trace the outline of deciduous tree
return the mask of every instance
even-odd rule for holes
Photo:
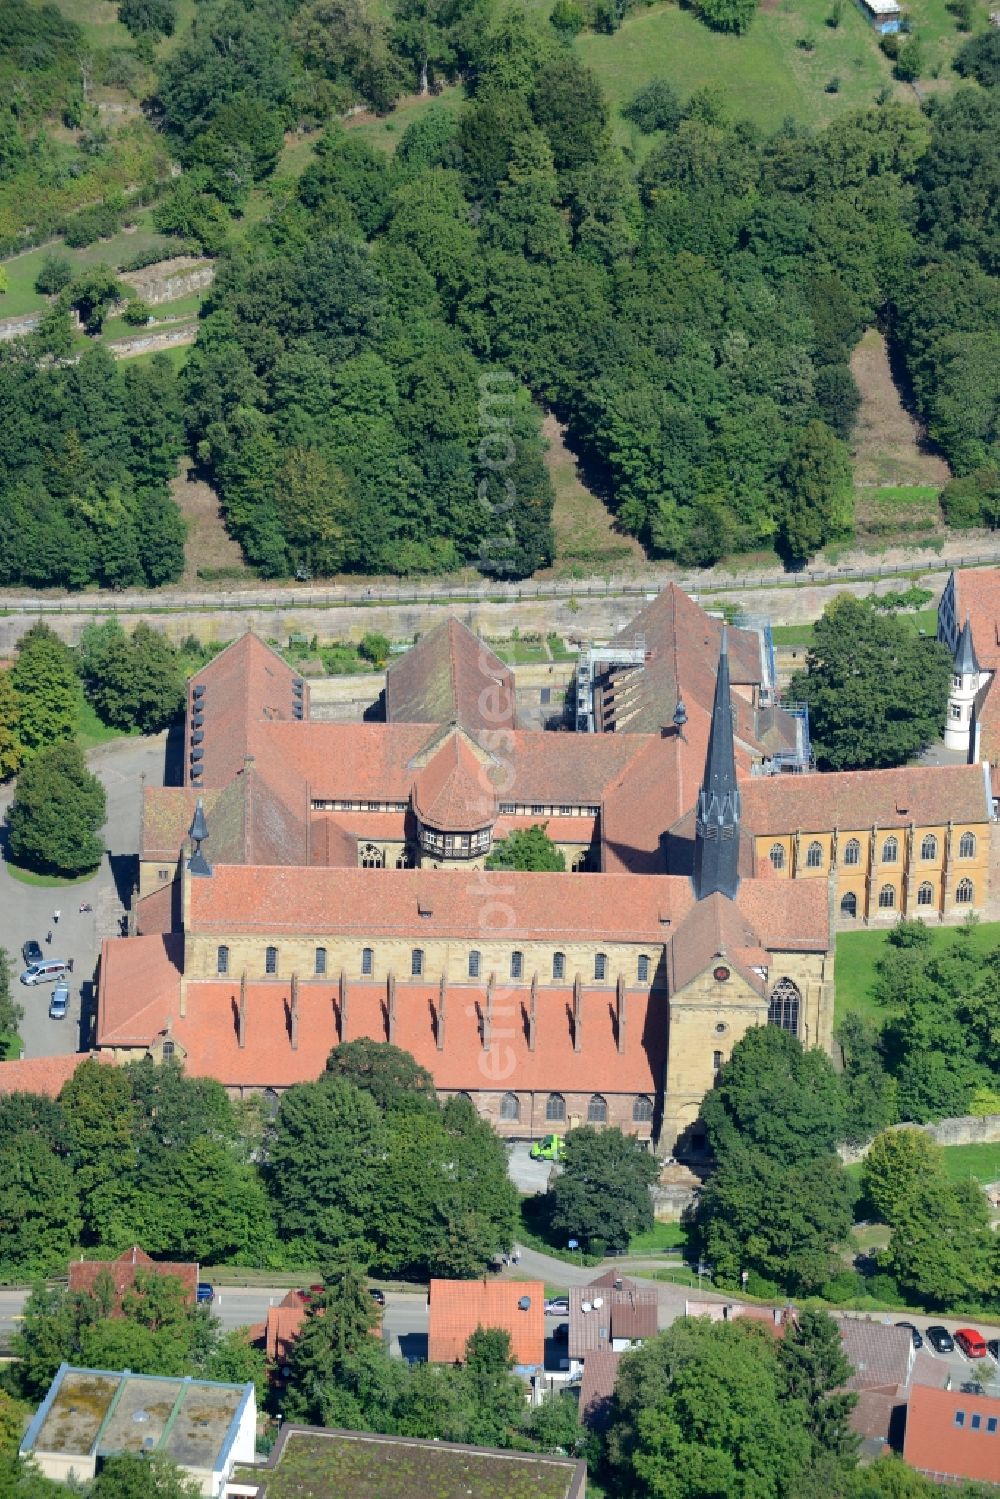
[[[95,869],[103,854],[103,844],[97,835],[105,821],[106,801],[103,785],[87,768],[82,751],[77,744],[63,743],[39,751],[19,775],[15,798],[8,813],[10,855],[15,861],[40,872],[73,875]]]
[[[486,867],[490,869],[512,869],[524,871],[565,871],[565,856],[548,835],[547,824],[537,824],[527,829],[518,829],[496,842],[486,860]]]
[[[551,1230],[564,1240],[573,1237],[596,1252],[626,1249],[632,1235],[652,1227],[653,1219],[649,1188],[659,1174],[658,1161],[633,1138],[617,1128],[596,1129],[588,1125],[570,1131],[565,1140],[563,1169],[548,1192]]]

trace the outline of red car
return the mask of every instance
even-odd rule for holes
[[[970,1359],[977,1359],[986,1357],[988,1351],[986,1341],[977,1330],[970,1328],[959,1328],[955,1334],[955,1340],[962,1352]]]

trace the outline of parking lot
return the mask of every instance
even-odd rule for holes
[[[527,1194],[542,1193],[547,1190],[550,1173],[552,1169],[552,1161],[533,1161],[530,1156],[531,1142],[516,1142],[508,1146],[508,1170],[510,1178],[520,1192]]]
[[[0,943],[11,954],[14,978],[12,989],[25,1014],[20,1029],[27,1057],[67,1054],[90,1045],[93,1007],[93,980],[102,938],[118,933],[135,875],[143,776],[151,784],[162,784],[166,736],[123,739],[96,748],[87,759],[107,791],[106,852],[95,876],[77,884],[58,887],[32,886],[12,877],[5,864],[0,874]],[[29,938],[40,943],[45,957],[72,960],[69,1011],[65,1019],[48,1019],[51,983],[28,987],[17,982],[24,965],[21,948]],[[0,815],[4,815],[14,792],[9,786],[0,797]],[[93,909],[81,913],[81,902]],[[52,942],[44,940],[51,929]]]

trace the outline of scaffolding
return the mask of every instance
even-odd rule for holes
[[[645,635],[637,634],[629,646],[590,643],[581,647],[576,669],[576,732],[595,733],[595,714],[594,695],[596,678],[601,667],[610,666],[643,667],[647,657]]]

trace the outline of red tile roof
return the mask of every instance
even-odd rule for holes
[[[601,1431],[607,1424],[610,1414],[609,1406],[616,1384],[621,1355],[609,1350],[590,1352],[585,1360],[579,1396],[579,1407],[580,1417],[584,1425]]]
[[[956,619],[960,628],[968,614],[971,621],[974,646],[981,670],[994,672],[1000,665],[1000,569],[959,569],[955,574]]]
[[[854,829],[895,827],[939,825],[949,822],[978,823],[989,821],[988,785],[981,765],[961,766],[911,766],[894,769],[753,777],[741,783],[743,816],[746,826],[761,835],[802,830]]]
[[[293,684],[298,675],[277,653],[249,631],[218,654],[190,679],[185,742],[185,781],[190,782],[189,748],[196,702],[204,720],[202,728],[202,785],[221,787],[241,768],[247,755],[253,752],[254,725],[266,720],[293,720],[294,708]],[[195,689],[202,686],[205,692],[196,700]]]
[[[761,996],[766,992],[766,982],[754,970],[754,965],[767,966],[767,953],[762,951],[761,938],[743,914],[738,905],[720,894],[716,893],[694,904],[682,921],[670,944],[671,992],[677,994],[718,959],[726,959]]]
[[[265,1335],[265,1349],[268,1360],[281,1365],[287,1363],[292,1346],[300,1331],[306,1315],[306,1306],[295,1292],[286,1297],[280,1305],[268,1307]]]
[[[0,1061],[0,1095],[15,1093],[32,1093],[56,1098],[80,1065],[89,1060],[108,1062],[112,1060],[98,1052],[88,1052],[56,1056]]]
[[[845,1387],[849,1391],[878,1388],[894,1391],[897,1387],[908,1383],[914,1360],[914,1352],[909,1329],[851,1316],[836,1317],[845,1356],[851,1364],[853,1372]]]
[[[172,1023],[179,1013],[179,990],[183,952],[183,936],[153,934],[122,939],[105,939],[102,944],[98,991],[97,1044],[101,1046],[124,1045],[146,1045]]]
[[[903,1451],[904,1460],[912,1467],[939,1480],[970,1480],[1000,1485],[1000,1399],[917,1385],[911,1388],[908,1403]],[[962,1415],[962,1426],[956,1424],[959,1411]],[[996,1423],[991,1432],[989,1421]]]
[[[389,722],[458,723],[471,735],[514,728],[515,717],[513,672],[475,635],[457,618],[449,617],[423,635],[411,649],[390,663],[386,675],[386,715]]]
[[[136,1245],[113,1260],[107,1261],[74,1260],[69,1263],[69,1291],[74,1292],[92,1292],[98,1276],[106,1272],[113,1281],[116,1299],[116,1310],[120,1310],[120,1304],[123,1294],[134,1285],[137,1270],[150,1271],[157,1275],[174,1277],[181,1282],[187,1301],[195,1301],[199,1274],[198,1263],[155,1261]]]
[[[505,1330],[510,1334],[512,1352],[517,1365],[542,1367],[544,1360],[544,1287],[541,1281],[465,1281],[430,1279],[428,1361],[450,1363],[463,1360],[468,1337],[479,1327]],[[530,1303],[525,1309],[518,1304],[525,1299]]]
[[[496,799],[488,765],[475,754],[463,734],[453,733],[417,774],[413,784],[412,799],[414,808],[421,821],[440,831],[469,832],[487,827],[496,819]]]

